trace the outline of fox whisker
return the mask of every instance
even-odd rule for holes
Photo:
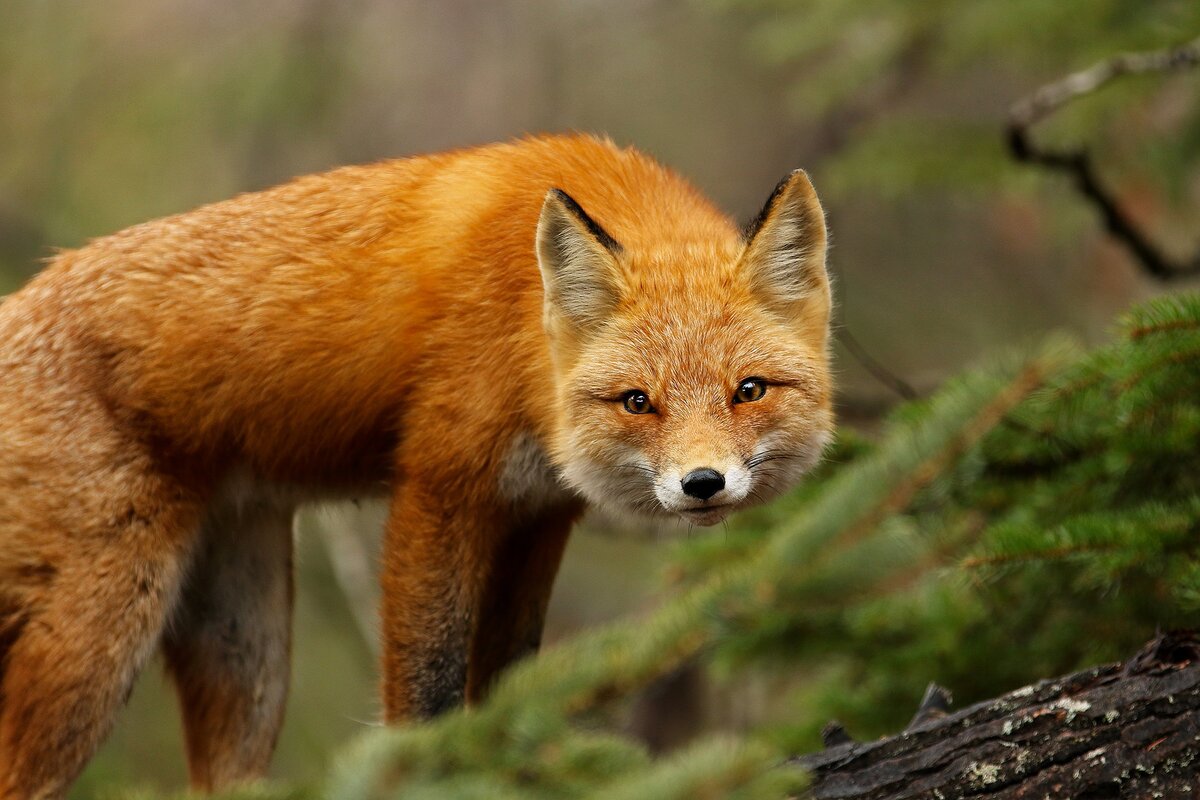
[[[767,462],[781,460],[790,460],[798,458],[796,454],[785,451],[780,451],[767,451],[753,457],[746,462],[748,468],[753,469]]]
[[[657,477],[656,471],[649,467],[637,464],[627,463],[614,465],[613,469],[618,470],[627,470],[649,475],[653,477]]]

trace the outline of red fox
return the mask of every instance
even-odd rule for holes
[[[0,798],[60,798],[102,741],[147,659],[160,647],[182,704],[191,785],[205,791],[264,775],[281,724],[289,678],[293,511],[303,501],[382,495],[391,502],[382,558],[383,704],[388,722],[425,717],[481,697],[500,669],[538,646],[546,606],[570,527],[588,504],[714,525],[733,511],[786,491],[817,460],[832,432],[828,346],[830,303],[824,213],[803,171],[785,177],[749,228],[742,231],[684,180],[641,153],[588,135],[546,137],[336,170],[137,226],[64,253],[0,306]]]

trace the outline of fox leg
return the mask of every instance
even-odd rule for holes
[[[385,535],[382,571],[383,668],[385,716],[388,722],[427,717],[481,697],[495,674],[514,659],[537,648],[550,592],[571,524],[579,509],[571,508],[520,524],[508,511],[494,505],[474,505],[459,498],[445,499],[445,491],[411,484],[402,488],[393,502]]]
[[[212,509],[201,527],[195,562],[186,580],[178,609],[162,645],[169,669],[174,678],[183,714],[190,778],[193,789],[209,791],[264,776],[282,724],[288,690],[293,588],[292,559],[292,508],[267,504],[237,507],[230,504]]]
[[[472,638],[466,698],[472,703],[480,701],[501,670],[517,659],[537,651],[540,644],[546,611],[572,523],[578,514],[575,508],[545,514],[535,520],[514,526],[502,542],[491,563],[485,590],[481,599]]]
[[[0,798],[61,798],[109,730],[139,671],[154,649],[182,582],[199,508],[176,484],[147,473],[134,475],[136,459],[127,456],[112,470],[123,474],[115,482],[99,468],[90,474],[41,472],[20,506],[14,497],[0,503],[0,578],[3,588],[0,654]],[[0,473],[0,484],[14,488],[13,472]]]
[[[450,507],[437,490],[408,483],[393,500],[385,532],[381,573],[382,663],[384,713],[387,722],[430,717],[463,703],[467,666],[467,645],[478,577],[484,568],[479,540],[489,536],[487,515]]]

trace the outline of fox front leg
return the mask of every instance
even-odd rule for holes
[[[482,508],[452,504],[435,489],[408,483],[393,500],[385,533],[381,580],[383,652],[383,701],[386,721],[390,723],[416,718],[427,718],[462,704],[465,694],[468,666],[468,647],[487,568],[488,542],[495,540],[496,517]]]
[[[384,705],[387,722],[430,717],[461,704],[479,702],[501,670],[515,660],[537,650],[551,591],[572,523],[582,509],[572,502],[533,515],[519,514],[502,503],[450,504],[436,491],[407,486],[393,504],[385,536],[382,587]]]
[[[468,704],[481,701],[501,671],[513,662],[536,652],[540,644],[544,621],[552,590],[572,524],[581,511],[575,504],[568,504],[528,518],[510,528],[492,560],[471,643],[467,690]]]

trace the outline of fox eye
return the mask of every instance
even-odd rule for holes
[[[740,383],[734,395],[733,403],[743,403],[756,401],[762,398],[766,391],[766,383],[763,379],[757,378],[748,378]]]
[[[652,413],[654,410],[645,392],[638,390],[631,390],[625,394],[623,403],[624,407],[629,413],[636,414],[643,414]]]

